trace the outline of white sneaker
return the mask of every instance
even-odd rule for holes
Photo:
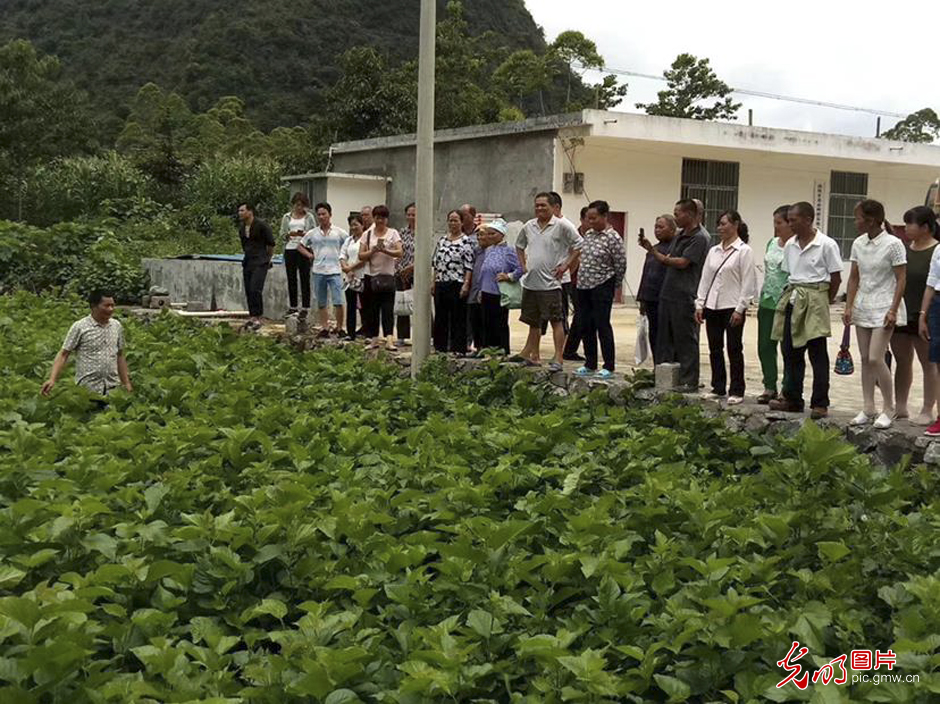
[[[727,401],[727,405],[731,406],[735,405],[739,405],[743,403],[744,399],[743,397],[735,396],[730,396]]]
[[[702,392],[699,397],[703,400],[721,400],[725,397],[717,394],[713,392]]]
[[[882,412],[874,422],[874,427],[878,429],[887,429],[892,426],[893,420],[891,417]]]
[[[870,424],[872,419],[863,411],[851,420],[849,424],[851,426],[864,426]]]

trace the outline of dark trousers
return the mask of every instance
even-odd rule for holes
[[[501,295],[482,292],[480,306],[482,314],[483,336],[483,348],[500,348],[508,355],[510,351],[509,309],[501,306]]]
[[[483,349],[486,345],[484,343],[484,329],[482,307],[481,303],[468,303],[466,307],[469,328],[471,335],[474,348],[478,351]]]
[[[301,254],[298,250],[284,250],[284,261],[287,278],[290,309],[298,308],[298,278],[303,309],[309,309],[311,300],[311,276],[312,262]]]
[[[565,357],[576,356],[584,338],[585,320],[581,312],[580,291],[572,284],[563,284],[563,306],[567,337],[563,353]],[[567,326],[569,301],[573,311],[573,315],[570,326]]]
[[[644,301],[643,303],[645,312],[648,322],[650,348],[653,357],[654,365],[659,361],[657,355],[657,346],[659,326],[658,313],[659,305],[658,301]]]
[[[679,384],[689,391],[697,391],[699,384],[699,327],[695,320],[695,309],[693,300],[660,300],[658,310],[658,333],[656,345],[657,352],[656,363],[680,363]]]
[[[373,276],[364,276],[364,287],[361,295],[363,327],[363,333],[365,337],[378,337],[380,322],[383,336],[387,337],[394,334],[394,305],[395,291],[379,292],[373,291]]]
[[[806,369],[806,353],[808,353],[813,372],[813,384],[811,400],[811,408],[829,409],[830,368],[827,338],[823,337],[809,340],[805,347],[795,348],[793,344],[791,325],[792,305],[788,305],[786,311],[784,334],[782,349],[785,371],[789,371],[789,387],[784,390],[787,399],[795,402],[802,407],[804,403],[803,392]]]
[[[359,300],[359,293],[351,289],[345,290],[346,312],[346,330],[348,335],[354,340],[356,336],[356,329],[357,311]]]
[[[246,295],[249,313],[253,317],[259,317],[263,316],[263,292],[266,278],[268,271],[268,265],[257,266],[243,267],[243,279]]]
[[[614,335],[610,320],[615,291],[614,279],[612,278],[592,289],[577,289],[578,302],[577,309],[582,315],[585,367],[596,371],[598,363],[598,353],[597,349],[599,340],[605,368],[611,372],[615,372],[615,350]]]
[[[433,338],[435,350],[439,352],[452,352],[460,354],[467,354],[467,307],[466,300],[460,296],[463,282],[437,282],[435,286],[434,301],[436,313],[433,330]]]
[[[734,309],[713,310],[705,308],[704,317],[710,355],[711,377],[712,392],[722,396],[727,392],[731,396],[743,397],[745,392],[743,341],[744,324],[731,326],[731,321]],[[730,370],[730,384],[729,386],[724,354],[725,339],[727,337],[728,359]]]
[[[411,338],[410,316],[396,316],[396,321],[397,339],[404,340]],[[396,274],[396,289],[399,291],[411,290],[410,282],[406,285],[402,278]]]

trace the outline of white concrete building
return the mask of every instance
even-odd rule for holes
[[[636,244],[637,228],[644,227],[651,240],[655,217],[671,210],[680,197],[701,198],[707,206],[706,226],[714,233],[716,216],[725,208],[737,208],[748,223],[759,262],[772,233],[772,212],[778,205],[803,200],[813,203],[818,212],[818,226],[841,242],[846,258],[855,235],[852,214],[855,203],[867,196],[882,201],[892,222],[901,223],[904,210],[924,202],[929,187],[940,175],[940,147],[918,144],[632,114],[588,110],[581,113],[437,132],[435,139],[436,220],[443,232],[446,211],[467,201],[482,212],[501,213],[511,222],[532,217],[532,197],[539,191],[554,190],[563,195],[565,215],[576,221],[580,208],[594,198],[606,200],[617,214],[614,226],[625,231],[628,251],[627,297],[637,288],[645,256]],[[393,214],[393,224],[401,224],[404,207],[413,200],[415,136],[401,136],[335,144],[332,150],[333,168],[337,173],[382,176],[386,185],[385,199]],[[330,193],[342,192],[344,179],[337,179]],[[370,196],[381,182],[370,183]]]

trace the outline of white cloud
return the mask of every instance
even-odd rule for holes
[[[897,0],[880,8],[841,1],[795,0],[783,5],[723,0],[707,3],[676,0],[669,2],[639,2],[624,0],[527,0],[526,5],[550,41],[562,30],[577,29],[596,42],[609,67],[659,75],[682,52],[709,58],[718,76],[734,87],[906,114],[928,106],[937,108],[936,39],[931,17],[933,4],[924,0]],[[746,121],[748,108],[753,108],[755,125],[874,137],[877,119],[875,115],[744,96],[734,96],[744,104],[738,119]],[[635,111],[634,103],[654,101],[664,82],[630,77],[628,96],[619,109]],[[882,130],[889,128],[898,118],[882,117]]]

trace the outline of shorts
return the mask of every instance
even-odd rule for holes
[[[543,291],[530,290],[523,287],[520,321],[531,326],[539,326],[544,322],[561,322],[564,317],[563,313],[562,290],[558,289]]]
[[[929,361],[933,363],[940,363],[940,297],[935,296],[932,301],[928,311],[927,320],[928,328],[930,336],[929,349]]]
[[[313,274],[314,294],[317,302],[318,308],[322,309],[328,307],[328,297],[331,301],[333,306],[340,306],[344,305],[344,298],[341,274]]]
[[[902,326],[896,326],[894,330],[894,334],[905,334],[915,336],[919,336],[918,324],[916,322],[912,322]]]

